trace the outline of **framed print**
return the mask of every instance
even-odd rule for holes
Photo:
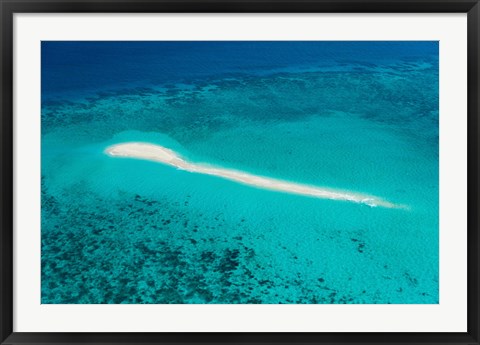
[[[478,344],[478,197],[479,1],[338,1],[284,2],[50,1],[2,1],[1,71],[2,75],[1,344],[106,343],[317,343]]]

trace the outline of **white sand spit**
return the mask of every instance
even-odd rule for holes
[[[189,162],[181,158],[178,154],[171,150],[161,146],[147,143],[133,142],[114,145],[107,148],[104,152],[113,157],[124,157],[149,160],[169,165],[186,171],[216,176],[244,184],[274,191],[284,192],[318,198],[353,202],[367,205],[372,207],[401,208],[406,208],[403,206],[394,204],[379,198],[372,196],[350,192],[334,190],[264,177],[230,169],[218,168]]]

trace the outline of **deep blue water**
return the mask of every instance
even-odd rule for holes
[[[42,42],[42,303],[438,303],[438,42]],[[110,145],[130,141],[149,142],[169,147],[190,160],[304,184],[374,195],[408,208],[391,209],[261,190],[215,177],[185,172],[153,162],[108,157],[103,151]]]
[[[228,41],[212,42],[208,41],[134,42],[89,41],[80,43],[75,41],[58,42],[42,41],[42,97],[47,100],[66,92],[80,96],[82,92],[127,88],[134,86],[143,87],[151,85],[174,84],[184,82],[189,83],[199,78],[250,73],[263,73],[282,69],[311,68],[349,68],[359,63],[365,65],[398,61],[400,59],[419,59],[438,56],[438,42],[348,42],[332,41],[308,42]]]

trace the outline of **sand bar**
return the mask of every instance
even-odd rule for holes
[[[373,207],[404,208],[377,197],[368,195],[344,191],[340,191],[270,178],[235,170],[209,166],[190,162],[183,159],[175,152],[167,148],[157,145],[147,143],[133,142],[114,145],[107,148],[104,152],[113,157],[123,157],[149,160],[173,166],[179,169],[194,173],[198,173],[216,176],[243,184],[274,191],[284,192],[318,198],[353,202],[367,205]]]

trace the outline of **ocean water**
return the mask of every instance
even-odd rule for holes
[[[42,42],[42,304],[140,303],[194,303],[249,304],[253,303],[352,304],[434,304],[439,302],[438,209],[438,42],[314,42]],[[103,151],[112,144],[138,141],[166,146],[191,161],[309,185],[378,196],[406,208],[383,208],[342,201],[326,200],[256,188],[213,176],[191,173],[158,163],[135,159],[110,157]]]

